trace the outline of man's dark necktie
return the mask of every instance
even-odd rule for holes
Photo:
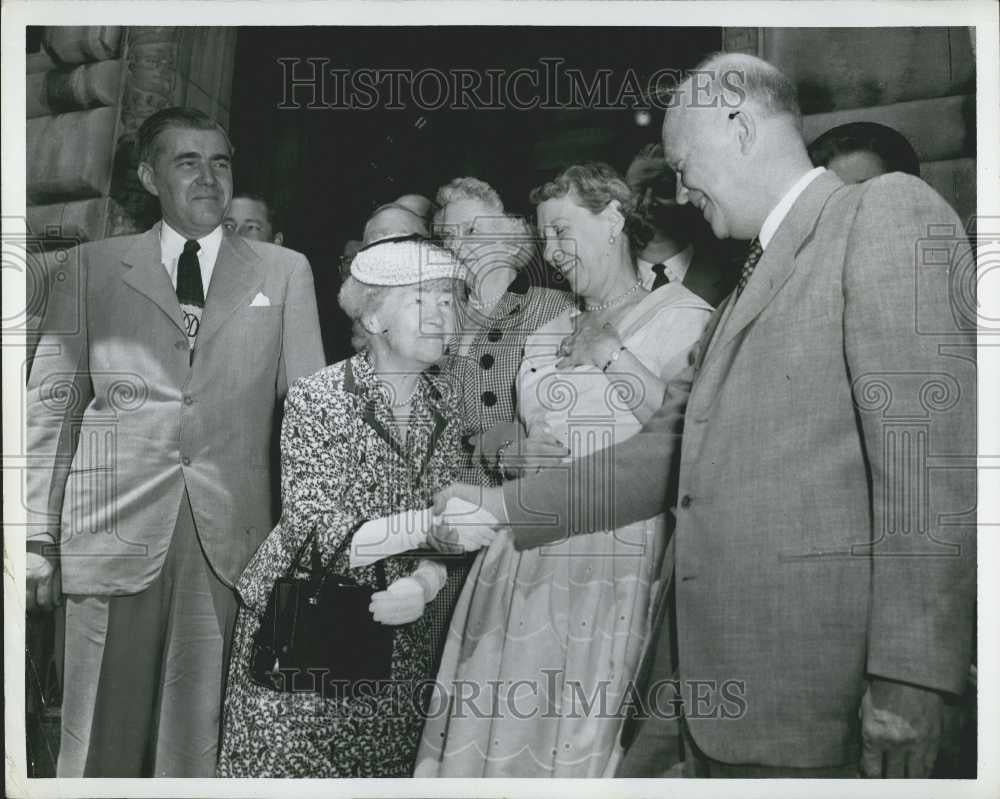
[[[180,305],[188,305],[204,308],[204,295],[199,260],[197,254],[201,246],[196,239],[186,241],[178,262],[177,281],[177,295]]]
[[[653,291],[670,282],[670,279],[666,273],[666,267],[664,263],[657,263],[652,265],[651,269],[655,276],[651,289]]]
[[[762,254],[763,249],[759,239],[755,237],[752,242],[746,259],[741,269],[736,289],[736,293],[734,301],[739,298],[746,286]]]

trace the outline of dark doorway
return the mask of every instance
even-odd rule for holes
[[[721,46],[721,28],[470,27],[352,28],[244,28],[239,31],[231,111],[231,134],[237,150],[235,187],[272,197],[284,219],[286,246],[306,253],[314,269],[328,361],[350,356],[349,329],[336,304],[337,260],[346,241],[358,238],[372,208],[407,192],[433,196],[437,187],[455,176],[474,175],[494,185],[510,210],[528,214],[528,192],[562,166],[581,160],[605,160],[622,171],[642,144],[658,140],[662,111],[655,108],[643,116],[643,92],[656,71],[684,69]],[[344,89],[364,69],[410,71],[380,84],[374,93]],[[459,87],[477,80],[479,91],[462,96]],[[367,108],[344,108],[349,100]],[[392,97],[392,80],[399,91]]]

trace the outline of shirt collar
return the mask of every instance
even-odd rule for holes
[[[160,235],[161,257],[164,263],[172,262],[178,259],[183,250],[186,240],[183,236],[171,227],[166,221],[162,220]],[[223,230],[221,224],[212,231],[198,239],[200,247],[198,255],[200,263],[214,265],[223,237]]]
[[[762,250],[766,248],[780,225],[802,192],[810,185],[812,181],[825,171],[825,167],[815,167],[800,178],[788,191],[771,211],[762,224],[758,237]]]
[[[655,278],[652,272],[652,267],[657,263],[663,263],[666,276],[672,282],[683,281],[693,259],[694,249],[693,244],[689,244],[683,250],[660,262],[655,262],[642,258],[637,259],[641,278],[651,283]]]

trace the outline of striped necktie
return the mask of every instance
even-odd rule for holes
[[[739,277],[736,289],[735,300],[739,298],[746,286],[762,254],[763,249],[759,239],[755,237],[752,242],[746,259],[740,271]]]

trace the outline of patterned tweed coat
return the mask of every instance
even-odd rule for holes
[[[391,680],[366,696],[355,699],[279,693],[255,683],[249,675],[253,639],[275,580],[286,573],[308,532],[319,523],[321,552],[328,559],[345,537],[363,521],[431,504],[435,492],[454,480],[459,452],[459,430],[452,401],[426,379],[421,379],[412,406],[413,415],[404,440],[394,431],[392,413],[377,385],[368,354],[362,353],[296,382],[288,393],[281,439],[283,517],[249,563],[237,586],[244,605],[237,623],[225,701],[224,724],[218,774],[227,777],[403,777],[411,773],[422,724],[418,693],[424,680],[434,677],[427,614],[413,623],[395,628]],[[413,572],[417,558],[401,556],[384,561],[388,582]],[[349,570],[359,582],[376,586],[375,567],[371,566]],[[347,549],[330,565],[333,571],[348,572]]]

